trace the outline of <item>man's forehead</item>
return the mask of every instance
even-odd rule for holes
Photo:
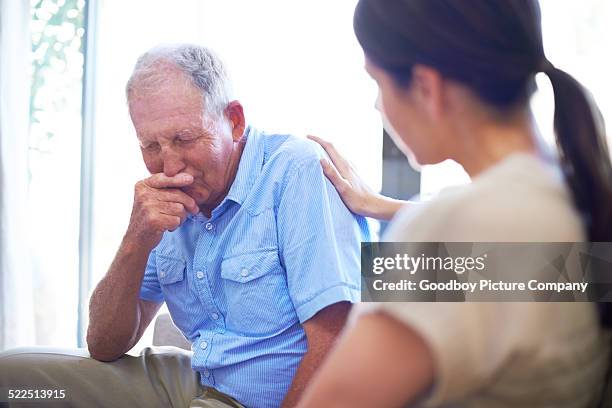
[[[203,113],[203,102],[197,98],[181,97],[176,95],[166,94],[160,94],[145,98],[139,98],[130,101],[129,110],[133,120],[142,120],[149,121],[153,120],[170,119],[175,117],[192,118],[191,120],[197,120],[201,121]]]
[[[140,114],[143,110],[150,112],[164,111],[169,110],[178,111],[203,110],[204,101],[202,95],[198,90],[182,86],[171,86],[171,84],[165,84],[157,87],[149,88],[130,97],[128,103],[130,112],[136,112]]]
[[[139,136],[145,136],[158,133],[164,133],[170,130],[175,132],[179,130],[203,128],[203,104],[201,98],[193,98],[188,95],[166,94],[159,93],[154,95],[139,97],[130,100],[129,108],[131,118]]]

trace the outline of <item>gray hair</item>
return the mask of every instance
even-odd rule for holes
[[[176,45],[162,45],[154,47],[139,57],[136,63],[131,76],[126,85],[126,97],[128,98],[138,90],[145,90],[149,91],[159,87],[167,78],[167,70],[163,69],[168,64],[175,66],[185,73],[194,85],[202,91],[205,111],[209,114],[220,115],[229,103],[232,91],[228,73],[219,57],[211,50],[202,46],[187,44],[178,44]]]

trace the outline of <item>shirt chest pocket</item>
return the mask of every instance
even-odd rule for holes
[[[229,329],[239,333],[260,335],[274,333],[296,322],[297,318],[288,291],[286,279],[276,251],[262,251],[232,256],[222,261],[221,268],[221,275],[224,285],[225,298],[227,303],[226,323]]]
[[[185,260],[174,258],[158,254],[156,260],[157,264],[158,280],[162,286],[172,285],[183,281],[185,277]]]
[[[222,278],[228,280],[239,283],[245,283],[250,282],[265,275],[279,273],[280,265],[277,253],[272,251],[264,251],[256,253],[239,255],[228,258],[222,261],[221,270],[221,274]]]

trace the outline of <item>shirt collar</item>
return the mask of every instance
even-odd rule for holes
[[[226,198],[222,201],[231,200],[239,204],[242,204],[259,175],[263,166],[264,151],[263,138],[259,132],[254,128],[250,126],[245,130],[246,143],[240,160],[238,169],[234,180]]]

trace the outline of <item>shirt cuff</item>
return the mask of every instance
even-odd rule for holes
[[[360,301],[360,292],[357,288],[351,287],[345,284],[338,284],[338,285],[330,287],[320,292],[295,309],[300,322],[303,323],[312,317],[319,311],[328,306],[343,301],[348,301],[352,303],[356,303]]]

